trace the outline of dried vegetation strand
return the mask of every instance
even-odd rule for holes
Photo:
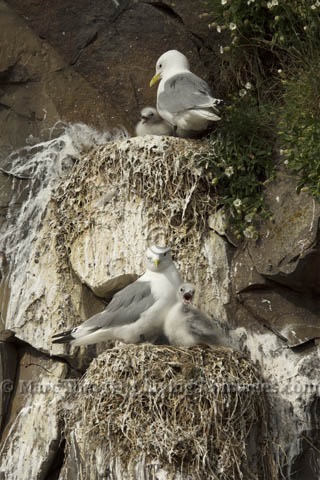
[[[55,195],[56,215],[57,215],[61,249],[70,246],[76,237],[99,220],[97,216],[101,212],[120,219],[123,214],[125,201],[138,199],[142,199],[147,229],[156,226],[166,232],[164,240],[177,248],[187,244],[199,250],[200,241],[207,227],[208,216],[216,210],[216,201],[210,173],[203,175],[203,169],[198,166],[197,160],[208,147],[206,142],[196,141],[186,141],[182,139],[147,136],[111,142],[93,149],[76,162],[69,176],[58,188]],[[103,203],[106,198],[107,206]]]
[[[128,472],[143,457],[146,465],[160,464],[167,472],[167,478],[181,478],[191,480],[208,479],[212,480],[255,479],[273,480],[271,450],[267,427],[267,405],[263,392],[253,386],[260,385],[261,379],[256,368],[242,353],[228,349],[198,346],[188,349],[144,344],[140,345],[120,345],[103,353],[93,361],[70,400],[72,407],[64,412],[67,438],[77,424],[81,431],[81,442],[84,447],[83,456],[89,458],[90,452],[103,449],[106,467],[117,457],[123,472]],[[259,471],[252,464],[252,453],[258,459]],[[248,453],[248,443],[255,445],[255,452]]]

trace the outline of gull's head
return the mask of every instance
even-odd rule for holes
[[[154,245],[147,249],[146,258],[147,270],[155,272],[161,272],[168,268],[172,262],[171,251],[170,247],[162,247]]]
[[[187,283],[185,283],[181,285],[180,286],[177,293],[178,300],[182,302],[183,304],[187,304],[188,305],[192,303],[195,293],[195,288],[193,284]]]
[[[152,123],[156,122],[160,120],[160,117],[156,109],[152,107],[146,107],[141,110],[141,120],[143,124]]]
[[[169,50],[159,57],[156,64],[156,72],[150,83],[150,88],[161,79],[163,78],[164,74],[166,74],[170,71],[177,71],[177,73],[180,71],[189,70],[189,63],[187,58],[180,52],[176,50]]]

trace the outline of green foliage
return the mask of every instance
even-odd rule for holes
[[[263,186],[273,174],[273,147],[280,144],[285,164],[298,178],[298,191],[307,191],[320,201],[320,17],[320,0],[207,0],[208,9],[215,21],[208,24],[208,28],[216,30],[222,41],[218,45],[221,56],[221,89],[231,93],[236,100],[233,107],[224,112],[222,121],[218,124],[215,136],[212,142],[212,152],[207,163],[212,172],[220,202],[230,214],[237,234],[243,233],[247,237],[256,237],[256,232],[250,222],[259,214],[263,216],[269,216],[263,200]]]
[[[255,237],[256,233],[252,224],[257,213],[265,217],[270,215],[264,204],[262,192],[263,183],[270,177],[273,169],[272,151],[274,142],[274,130],[272,118],[268,109],[258,106],[254,97],[248,93],[242,97],[235,97],[225,113],[223,122],[220,123],[218,129],[211,139],[211,154],[201,161],[211,173],[220,204],[228,212],[236,234],[243,234],[248,237]]]
[[[284,97],[284,105],[282,111],[282,118],[280,122],[280,128],[279,135],[284,148],[282,152],[286,158],[285,162],[292,171],[297,174],[298,180],[297,191],[306,190],[320,202],[320,65],[318,62],[308,70],[300,73],[297,78],[286,81],[286,91]]]
[[[233,77],[238,85],[246,81],[249,76],[259,91],[266,90],[266,77],[270,88],[270,79],[275,85],[279,83],[278,69],[285,69],[290,66],[304,63],[306,54],[309,58],[319,49],[320,41],[320,25],[319,18],[320,0],[272,0],[268,1],[256,0],[211,0],[207,2],[215,16],[216,22],[208,25],[220,32],[225,30],[230,32],[230,36],[221,41],[220,52],[224,54],[224,73],[229,79]]]

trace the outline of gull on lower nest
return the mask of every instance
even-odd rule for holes
[[[163,324],[169,310],[175,301],[176,290],[181,283],[181,277],[172,260],[170,248],[154,246],[147,249],[146,258],[146,271],[138,280],[116,293],[104,311],[95,315],[80,325],[71,330],[59,333],[53,336],[53,343],[69,343],[74,346],[91,344],[111,340],[120,340],[126,343],[140,343],[142,339],[153,343],[157,338],[163,334]]]

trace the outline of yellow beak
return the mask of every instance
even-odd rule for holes
[[[159,263],[159,259],[155,259],[154,262],[157,268],[158,268]]]
[[[160,80],[160,74],[155,74],[157,75],[154,75],[150,82],[150,87],[151,87]]]

